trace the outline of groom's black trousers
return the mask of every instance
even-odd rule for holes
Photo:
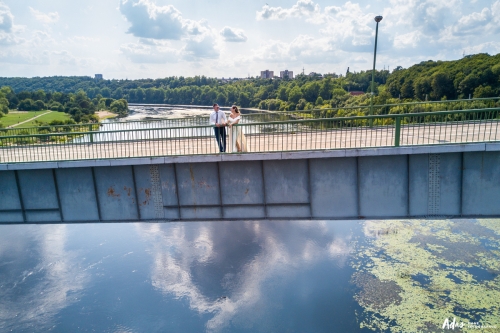
[[[225,152],[226,148],[226,132],[225,127],[214,127],[215,136],[217,143],[219,147],[220,152]]]

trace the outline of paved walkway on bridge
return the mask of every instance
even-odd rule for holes
[[[50,143],[41,145],[12,145],[0,148],[0,163],[99,159],[165,156],[203,154],[212,154],[218,152],[214,138],[210,136],[203,137],[107,142],[84,143],[76,144],[69,143],[63,144]],[[246,135],[250,152],[265,152],[334,149],[380,147],[395,146],[395,126],[384,126],[382,127],[359,127],[339,129],[320,130],[311,128],[293,132],[276,132]],[[499,122],[495,121],[482,122],[408,125],[401,126],[400,146],[419,145],[500,141]],[[231,146],[230,139],[227,147]]]

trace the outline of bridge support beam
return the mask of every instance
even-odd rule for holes
[[[474,144],[467,145],[387,148],[375,149],[234,155],[217,155],[169,158],[150,160],[146,159],[110,161],[104,166],[94,161],[0,165],[0,223],[51,223],[198,220],[299,219],[351,219],[384,218],[461,217],[500,216],[500,144]]]

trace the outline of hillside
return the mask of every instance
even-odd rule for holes
[[[370,92],[371,70],[354,73],[347,73],[338,77],[322,77],[318,75],[299,75],[294,79],[265,79],[253,78],[238,80],[220,80],[203,76],[189,77],[170,77],[159,79],[123,80],[95,80],[90,77],[64,77],[0,78],[0,86],[10,86],[14,94],[7,94],[9,109],[17,109],[22,99],[30,98],[35,102],[39,95],[48,97],[55,92],[68,94],[83,93],[97,105],[102,98],[124,99],[131,103],[158,103],[200,105],[210,105],[215,102],[224,106],[235,104],[245,107],[253,107],[272,110],[300,110],[325,107],[336,107],[354,105],[365,105],[369,103],[368,95],[352,96],[347,92],[355,90]],[[391,72],[384,70],[376,71],[375,82],[375,104],[396,103],[400,101],[455,99],[459,98],[500,96],[500,55],[476,54],[454,61],[426,61],[406,69],[398,67]],[[48,99],[42,101],[48,103]]]

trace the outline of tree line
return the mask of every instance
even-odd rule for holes
[[[421,100],[428,99],[432,100],[466,98],[472,97],[476,98],[495,97],[500,95],[500,54],[493,56],[486,54],[469,55],[457,61],[426,61],[406,69],[396,68],[388,79],[386,88],[392,97],[400,97],[406,99],[417,99]]]
[[[159,103],[189,105],[211,105],[215,102],[223,106],[235,104],[244,107],[285,111],[363,105],[370,104],[370,95],[353,96],[348,93],[354,91],[371,92],[371,70],[357,72],[348,72],[341,76],[297,75],[295,79],[264,79],[256,78],[225,80],[202,76],[188,77],[170,77],[158,79],[124,80],[95,80],[89,77],[64,77],[0,78],[0,85],[10,86],[11,92],[5,94],[9,108],[40,108],[44,102],[47,108],[66,112],[72,115],[75,120],[93,120],[92,116],[94,111],[101,108],[120,108],[123,115],[125,103]],[[405,69],[399,66],[391,72],[387,70],[376,71],[374,90],[376,94],[373,100],[375,104],[397,103],[415,101],[489,97],[500,96],[500,55],[476,54],[453,61],[425,61]]]
[[[73,121],[79,123],[98,122],[98,118],[94,112],[98,110],[109,110],[121,116],[128,115],[128,102],[124,99],[103,98],[100,94],[91,99],[87,95],[85,91],[79,89],[76,93],[54,92],[47,92],[41,89],[34,91],[21,91],[17,93],[9,86],[4,86],[0,88],[0,119],[11,110],[14,109],[21,111],[32,111],[49,110],[68,113],[71,117]]]

